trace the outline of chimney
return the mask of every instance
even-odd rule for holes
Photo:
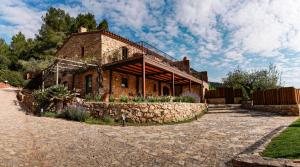
[[[84,26],[80,26],[78,30],[78,33],[82,33],[87,32],[87,30]]]

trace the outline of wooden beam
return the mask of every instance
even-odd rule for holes
[[[142,65],[142,91],[144,99],[146,96],[146,76],[145,71],[146,73],[145,68],[145,57],[143,54]]]
[[[109,72],[109,94],[112,94],[112,78],[113,72],[111,69]]]
[[[147,77],[152,76],[160,75],[168,73],[164,71],[165,72],[160,72],[146,75]]]

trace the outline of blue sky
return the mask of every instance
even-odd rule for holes
[[[282,73],[282,80],[286,86],[293,86],[300,87],[300,79],[299,75],[300,67],[300,1],[296,0],[219,0],[134,0],[127,1],[115,0],[66,0],[68,1],[56,0],[43,1],[35,0],[1,0],[0,9],[0,37],[9,42],[12,35],[20,31],[24,33],[27,38],[32,38],[37,32],[41,24],[41,17],[47,10],[51,6],[61,8],[69,12],[71,16],[75,16],[79,13],[85,13],[89,12],[94,14],[98,22],[104,18],[108,20],[110,24],[111,31],[119,34],[135,41],[146,41],[176,58],[181,60],[184,56],[188,56],[194,69],[201,71],[205,70],[208,71],[210,81],[220,81],[225,76],[227,72],[231,71],[238,66],[248,70],[253,70],[265,68],[271,63],[274,63]]]

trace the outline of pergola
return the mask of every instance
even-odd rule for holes
[[[69,60],[69,59],[56,58],[53,64],[48,67],[42,71],[43,82],[42,85],[42,89],[44,89],[44,82],[45,76],[47,76],[50,72],[54,72],[56,74],[55,77],[56,85],[60,84],[59,83],[59,73],[63,72],[64,73],[68,72],[70,73],[74,73],[79,71],[80,70],[86,70],[91,68],[95,68],[98,70],[100,69],[98,64],[87,63],[82,61]],[[74,85],[73,86],[74,88]]]
[[[102,67],[104,71],[109,69],[109,93],[112,93],[112,71],[120,72],[121,73],[133,75],[137,77],[142,77],[142,93],[145,98],[146,94],[146,78],[159,81],[159,85],[161,82],[170,83],[173,95],[175,95],[175,85],[189,85],[189,90],[191,91],[192,84],[198,84],[201,86],[203,85],[203,81],[185,72],[180,70],[176,67],[174,67],[168,64],[155,59],[155,57],[146,55],[139,55],[141,56],[136,56],[128,58],[124,60],[119,61],[103,65]],[[137,91],[138,89],[139,81],[137,78]],[[159,87],[160,90],[160,84]]]

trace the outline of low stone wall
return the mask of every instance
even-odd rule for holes
[[[17,93],[17,98],[22,106],[26,111],[26,112],[31,113],[35,113],[37,105],[35,102],[34,98],[33,97],[30,92],[26,91],[27,90],[23,90],[18,92]]]
[[[201,103],[142,103],[115,103],[91,102],[87,102],[82,105],[95,117],[101,118],[105,115],[108,115],[116,120],[122,120],[122,114],[126,115],[126,120],[137,123],[141,123],[154,122],[159,123],[178,122],[194,118],[199,115],[205,112],[205,104]]]
[[[252,106],[252,109],[255,110],[259,111],[272,112],[277,113],[281,115],[298,116],[299,116],[300,106],[300,105],[296,104],[294,105],[256,105]]]

